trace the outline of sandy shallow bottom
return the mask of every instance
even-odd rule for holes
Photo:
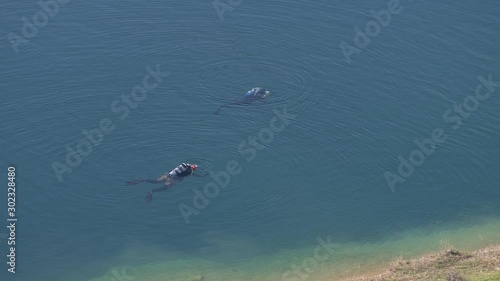
[[[309,280],[314,281],[338,280],[363,274],[381,272],[393,260],[398,257],[413,258],[451,245],[462,250],[472,251],[488,245],[500,242],[500,218],[489,218],[471,223],[467,226],[450,227],[440,230],[418,229],[395,235],[389,239],[375,243],[366,244],[354,243],[334,244],[329,254],[325,249],[320,250],[323,261],[315,260],[315,250],[320,244],[311,245],[311,247],[299,249],[283,250],[270,255],[258,256],[235,263],[228,263],[214,262],[207,259],[195,259],[176,254],[167,255],[150,250],[150,254],[163,257],[157,262],[145,265],[123,264],[124,257],[117,258],[120,262],[115,263],[105,275],[88,281],[226,281],[245,280],[274,281],[278,280],[289,281]],[[132,250],[123,253],[123,256],[133,256],[138,254]],[[238,246],[234,244],[233,252],[238,251]],[[241,247],[245,247],[244,242],[239,240]]]

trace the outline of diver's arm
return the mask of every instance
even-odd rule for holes
[[[190,175],[197,177],[205,177],[209,175],[209,173],[202,167],[203,168],[199,168],[196,172],[192,171],[194,172]]]
[[[209,175],[209,173],[205,172],[202,172],[198,173],[193,173],[192,176],[197,177],[205,177]]]

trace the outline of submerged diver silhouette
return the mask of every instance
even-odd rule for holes
[[[152,201],[152,194],[155,192],[165,191],[171,187],[175,184],[180,182],[186,177],[192,175],[200,177],[206,176],[207,173],[198,174],[194,174],[194,171],[199,167],[195,164],[189,164],[183,163],[178,166],[169,172],[161,176],[156,179],[139,179],[128,181],[124,184],[128,186],[135,185],[141,183],[148,183],[155,184],[164,183],[164,186],[156,189],[150,190],[147,194],[145,200],[148,203]]]
[[[219,107],[214,113],[215,115],[219,114],[222,109],[224,108],[228,108],[234,106],[247,105],[255,101],[259,100],[263,100],[267,98],[272,93],[267,89],[259,87],[255,87],[247,92],[242,98],[219,106]]]

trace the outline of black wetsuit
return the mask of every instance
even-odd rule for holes
[[[146,179],[130,181],[126,182],[126,185],[134,185],[145,182],[153,184],[164,183],[164,186],[149,191],[146,197],[146,202],[150,202],[152,199],[152,193],[157,192],[164,191],[168,189],[173,185],[181,181],[186,177],[193,174],[194,170],[190,164],[183,163],[177,167],[154,180],[152,179]]]

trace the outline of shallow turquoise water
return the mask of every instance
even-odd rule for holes
[[[16,53],[6,38],[9,32],[22,34],[22,17],[30,17],[41,9],[34,0],[0,4],[4,37],[0,57],[0,79],[4,100],[0,115],[2,170],[12,163],[17,167],[18,249],[18,274],[0,273],[4,280],[87,280],[109,274],[110,268],[126,265],[133,267],[165,262],[180,270],[199,259],[223,266],[203,269],[208,280],[212,271],[238,266],[251,268],[255,260],[316,246],[316,237],[332,236],[339,245],[368,245],[397,238],[403,233],[438,232],[451,226],[467,228],[483,218],[498,217],[500,146],[498,88],[456,129],[442,117],[444,113],[473,93],[481,76],[500,80],[499,27],[500,6],[494,1],[453,2],[401,1],[402,9],[348,64],[339,46],[343,41],[354,46],[355,26],[363,28],[371,19],[369,11],[387,9],[387,1],[330,2],[280,1],[242,2],[219,18],[211,2],[178,3],[123,1],[119,3],[90,1],[68,3]],[[179,210],[179,204],[193,205],[193,189],[201,190],[211,179],[189,178],[169,192],[155,194],[153,204],[143,204],[148,185],[125,189],[123,181],[139,177],[155,177],[183,162],[195,162],[212,172],[223,171],[230,160],[238,161],[242,170],[203,210],[186,224]],[[429,138],[435,128],[442,128],[448,137],[404,183],[397,184],[393,193],[384,178],[386,170],[397,174],[399,154],[406,158],[417,147],[414,141]],[[52,168],[54,161],[65,163],[66,144],[75,149],[83,137],[82,130],[96,129],[103,118],[109,118],[115,127],[83,161],[59,181]],[[122,120],[111,104],[132,90],[155,65],[169,74]],[[295,118],[248,162],[237,146],[268,127],[275,113],[285,107]],[[220,104],[237,98],[254,86],[265,86],[274,92],[267,102],[223,110],[222,115],[212,115]],[[270,263],[252,269],[262,272],[281,272],[289,262],[286,253],[278,265]],[[367,249],[371,256],[381,249],[376,247]],[[5,207],[1,209],[2,222],[6,219]],[[8,251],[2,238],[1,253]],[[6,192],[1,193],[2,202],[6,202]],[[404,242],[397,250],[405,251]]]

